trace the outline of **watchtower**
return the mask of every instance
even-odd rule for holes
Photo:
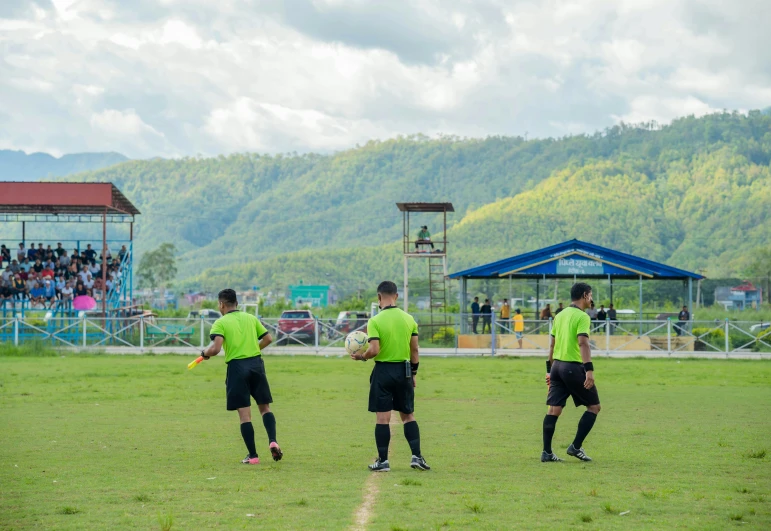
[[[447,235],[447,212],[455,212],[452,203],[397,203],[398,209],[402,212],[403,220],[404,300],[404,310],[408,311],[409,289],[409,259],[422,259],[428,261],[429,293],[429,305],[432,327],[445,324],[447,304],[447,254],[448,248]],[[410,226],[411,215],[418,214],[442,214],[441,239],[432,237],[430,240],[418,239],[416,228]],[[416,231],[413,236],[410,231]]]

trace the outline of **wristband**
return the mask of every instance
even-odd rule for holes
[[[412,363],[410,364],[411,368],[411,371],[413,375],[416,375],[418,371],[419,363]]]
[[[594,369],[593,364],[592,362],[588,362],[583,364],[586,371],[593,371]]]
[[[551,365],[552,365],[551,361],[547,360],[546,363],[546,372],[549,373],[550,373],[551,369]]]
[[[203,349],[201,352],[201,356],[204,360],[208,360],[209,358],[209,357],[205,355],[205,351]]]

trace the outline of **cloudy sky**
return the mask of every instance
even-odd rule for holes
[[[335,151],[372,139],[412,133],[482,136],[496,134],[541,137],[596,131],[618,122],[669,121],[674,117],[726,109],[747,110],[771,106],[771,0],[424,0],[283,0],[0,0],[0,148],[61,154],[88,151],[118,151],[131,157],[210,155],[240,151],[277,152]]]

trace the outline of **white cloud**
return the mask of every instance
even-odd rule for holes
[[[684,114],[703,114],[718,109],[750,109],[771,106],[771,48],[768,35],[771,13],[762,0],[746,0],[729,4],[716,0],[608,0],[536,1],[458,0],[454,2],[393,0],[384,3],[355,0],[286,0],[280,4],[235,0],[177,0],[124,2],[120,0],[53,0],[51,9],[37,1],[0,15],[0,148],[28,148],[59,153],[98,149],[115,150],[136,157],[257,150],[274,152],[342,149],[375,138],[420,132],[429,134],[558,136],[602,129],[618,121],[666,121]]]

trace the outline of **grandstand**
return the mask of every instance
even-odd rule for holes
[[[133,298],[133,226],[138,210],[112,183],[38,183],[0,182],[0,221],[9,227],[13,224],[20,226],[21,232],[14,240],[7,234],[0,234],[0,271],[0,315],[4,318],[43,313],[48,318],[73,317],[82,311],[100,312],[102,316],[116,315],[131,306]],[[101,237],[92,240],[76,239],[65,233],[54,241],[41,239],[33,242],[27,240],[27,223],[69,224],[74,223],[102,223]],[[128,224],[129,237],[125,240],[107,240],[107,224]]]

